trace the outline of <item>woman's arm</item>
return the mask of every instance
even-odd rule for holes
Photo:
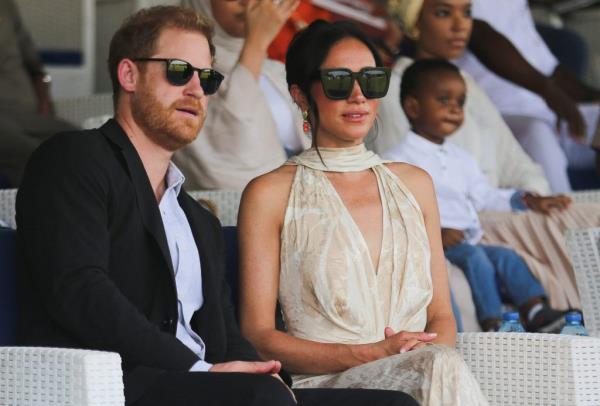
[[[420,206],[424,218],[425,226],[429,241],[431,253],[431,272],[433,288],[433,296],[427,310],[427,321],[426,332],[437,333],[437,337],[433,342],[439,344],[443,344],[454,347],[456,340],[456,324],[451,305],[449,283],[446,267],[446,263],[442,247],[439,214],[433,183],[430,176],[423,170],[407,164],[393,164],[389,166],[412,192]]]
[[[285,23],[299,4],[299,0],[282,0],[281,2],[267,1],[249,0],[245,11],[246,27],[246,37],[243,48],[240,55],[239,63],[245,66],[253,75],[257,79],[259,78],[264,60],[267,58],[267,51],[269,46],[278,34]]]
[[[585,124],[575,102],[571,97],[579,97],[579,93],[575,92],[572,82],[563,78],[567,75],[560,75],[561,69],[556,68],[559,72],[558,80],[554,76],[548,77],[541,73],[526,60],[515,46],[507,38],[497,31],[485,21],[473,19],[473,30],[469,44],[469,48],[482,64],[499,76],[531,91],[537,94],[544,99],[548,106],[557,116],[559,120],[565,120],[569,125],[571,133],[576,136],[583,136],[585,129]]]
[[[253,180],[247,187],[243,194],[238,221],[240,248],[240,323],[242,332],[252,343],[264,359],[279,359],[287,370],[298,373],[321,374],[339,372],[358,365],[400,352],[402,345],[411,340],[431,341],[432,338],[423,333],[400,333],[373,344],[353,345],[321,343],[298,338],[275,329],[275,311],[279,285],[280,255],[280,234],[295,167],[287,166]]]

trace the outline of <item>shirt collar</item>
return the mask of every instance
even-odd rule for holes
[[[407,135],[407,142],[412,145],[421,150],[435,152],[442,151],[447,152],[448,142],[444,141],[444,143],[440,144],[436,144],[417,134],[411,130]]]
[[[166,190],[173,189],[177,197],[179,194],[182,186],[185,180],[183,173],[179,169],[173,162],[169,162],[169,164],[165,178],[166,182]]]

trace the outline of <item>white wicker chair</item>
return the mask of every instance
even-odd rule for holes
[[[600,228],[588,228],[590,229],[572,230],[567,230],[567,248],[569,252],[575,273],[577,286],[580,294],[582,307],[586,328],[592,336],[600,337]]]
[[[220,220],[223,226],[233,226],[237,225],[237,218],[241,195],[241,191],[235,190],[211,190],[207,191],[193,191],[187,192],[195,199],[205,199],[215,204],[217,209],[216,215]]]
[[[86,350],[51,348],[13,347],[0,347],[0,405],[39,406],[45,405],[60,406],[124,406],[124,392],[120,357],[117,353]]]
[[[474,374],[491,405],[545,405],[579,405],[600,406],[600,338],[544,334],[522,333],[463,333],[458,335],[457,348]]]
[[[57,116],[77,126],[84,128],[96,128],[103,124],[109,118],[113,116],[113,102],[111,93],[102,93],[89,96],[55,100],[55,108]]]
[[[575,203],[600,203],[600,189],[596,190],[584,190],[571,192],[570,195]]]
[[[0,220],[5,223],[8,227],[12,228],[16,228],[15,213],[15,204],[17,189],[0,189]]]
[[[217,214],[223,226],[235,226],[237,223],[237,217],[241,195],[241,192],[236,190],[212,190],[210,191],[193,191],[188,193],[195,199],[205,199],[214,203],[217,208]],[[15,202],[17,189],[0,189],[0,219],[12,228],[16,228],[15,213]]]
[[[491,405],[521,405],[525,406],[542,405],[596,406],[600,404],[600,338],[557,335],[520,333],[464,333],[458,335],[457,348],[473,372]],[[96,351],[38,348],[0,347],[0,405],[104,406],[123,405],[123,386],[119,354]]]

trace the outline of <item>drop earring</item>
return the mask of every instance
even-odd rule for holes
[[[306,110],[302,112],[303,122],[303,130],[306,135],[308,135],[310,131],[310,124],[308,120],[309,117],[308,110]]]

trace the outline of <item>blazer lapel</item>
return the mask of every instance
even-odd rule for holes
[[[170,271],[173,288],[176,289],[174,271],[160,212],[148,177],[140,157],[124,131],[116,121],[111,119],[104,125],[100,129],[104,135],[120,148],[133,185],[135,190],[137,203],[141,214],[143,224],[147,230],[154,238],[161,252]]]

